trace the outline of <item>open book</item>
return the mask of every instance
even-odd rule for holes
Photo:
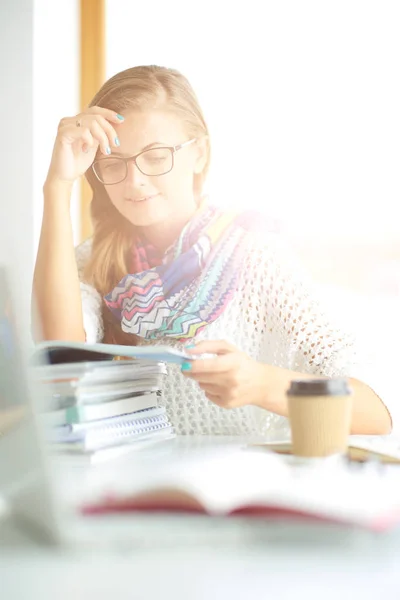
[[[136,346],[118,345],[98,343],[90,344],[82,342],[54,341],[37,343],[34,352],[34,361],[40,362],[42,360],[51,364],[70,363],[100,360],[111,360],[118,356],[151,361],[182,364],[182,363],[194,357],[182,351],[166,346]]]
[[[349,465],[345,462],[323,462],[318,466],[294,466],[282,457],[265,451],[244,450],[233,451],[228,454],[204,453],[200,456],[178,460],[167,465],[145,470],[126,480],[123,486],[113,487],[111,480],[109,492],[106,497],[100,496],[93,489],[93,497],[86,498],[83,510],[86,514],[111,511],[176,511],[204,513],[215,516],[238,515],[253,515],[275,518],[311,518],[367,528],[378,531],[385,529],[400,521],[400,487],[392,472],[383,471],[375,465]]]

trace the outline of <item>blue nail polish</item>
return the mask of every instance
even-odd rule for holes
[[[185,345],[185,349],[191,349],[195,348],[196,344],[193,343]]]
[[[111,149],[108,145],[105,150],[106,152],[106,154],[110,155],[111,153]]]
[[[120,142],[118,137],[116,137],[114,141],[115,141],[115,145],[118,146],[120,146]]]
[[[181,366],[181,370],[184,371],[190,371],[192,368],[192,366],[190,362],[184,362]]]
[[[124,119],[124,117],[122,115],[118,114],[116,115],[119,120],[123,121]]]

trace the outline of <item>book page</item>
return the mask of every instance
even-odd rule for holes
[[[49,342],[41,342],[36,346],[34,354],[38,356],[45,351],[51,352],[60,349],[70,350],[70,359],[66,362],[72,362],[73,352],[87,353],[86,360],[90,360],[90,352],[102,355],[112,355],[116,357],[121,356],[125,357],[180,364],[187,360],[192,359],[192,356],[183,351],[167,346],[132,346],[108,344],[99,343],[89,344],[82,342],[53,341]]]
[[[149,508],[203,510],[212,515],[221,515],[263,507],[301,513],[320,518],[369,527],[377,527],[386,519],[400,516],[400,487],[397,480],[371,465],[355,470],[338,463],[321,462],[317,464],[294,467],[283,457],[272,453],[234,450],[228,453],[208,452],[194,458],[177,461],[165,469],[155,470],[130,487],[128,481],[125,490],[116,490],[113,498],[114,508],[118,509],[118,501],[121,507],[135,509],[135,500],[140,508],[146,508],[146,501]]]

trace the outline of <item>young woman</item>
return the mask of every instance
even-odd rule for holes
[[[384,434],[391,430],[391,418],[385,404],[368,385],[356,358],[352,339],[331,326],[273,235],[264,230],[259,214],[218,210],[202,196],[210,158],[209,133],[195,94],[187,80],[175,70],[147,65],[126,70],[107,80],[85,112],[61,120],[44,189],[44,213],[34,280],[34,290],[45,339],[134,344],[158,344],[189,345],[194,359],[181,368],[171,367],[163,392],[163,399],[178,433],[259,434],[281,435],[288,428],[285,395],[291,378],[316,376],[349,376],[354,392],[353,433]],[[85,173],[93,191],[92,212],[94,235],[74,250],[70,214],[70,200],[73,183]],[[216,356],[195,361],[197,353],[208,353]]]

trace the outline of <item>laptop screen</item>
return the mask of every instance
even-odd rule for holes
[[[35,390],[29,379],[29,374],[18,339],[12,295],[5,268],[0,265],[0,497],[9,510],[11,515],[17,526],[23,529],[30,537],[53,542],[58,539],[55,516],[50,491],[40,429],[37,424],[35,412]]]

